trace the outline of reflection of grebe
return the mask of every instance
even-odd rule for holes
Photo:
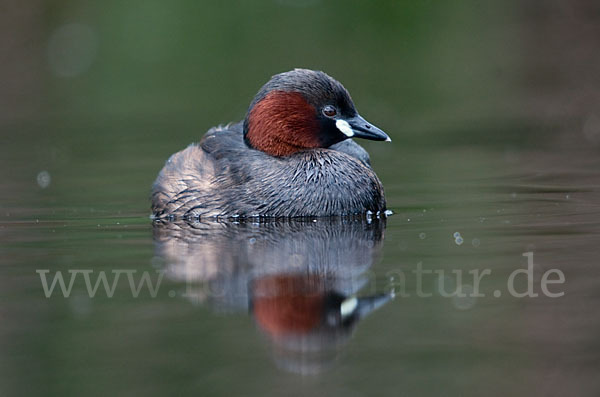
[[[258,324],[268,333],[276,337],[296,335],[302,335],[315,330],[319,327],[336,327],[348,325],[379,307],[392,296],[386,294],[367,298],[347,297],[327,289],[326,285],[321,278],[315,275],[307,275],[281,275],[267,276],[257,280],[252,285],[252,311]]]
[[[381,252],[386,219],[377,220],[321,218],[315,221],[284,220],[258,223],[176,222],[155,223],[154,229],[157,254],[164,259],[167,276],[174,280],[185,281],[186,296],[194,302],[209,304],[217,311],[249,311],[272,345],[275,360],[279,366],[293,372],[306,373],[318,372],[332,363],[339,348],[345,344],[360,319],[389,300],[390,295],[378,295],[360,298],[356,296],[367,281],[366,272]]]
[[[345,215],[384,212],[386,208],[382,185],[370,166],[369,157],[365,150],[348,138],[354,137],[376,140],[391,140],[385,133],[361,117],[357,112],[348,92],[340,83],[324,73],[305,69],[296,69],[275,76],[261,88],[250,105],[244,122],[210,129],[201,141],[171,156],[158,176],[152,190],[152,210],[155,218],[172,217],[287,217]]]
[[[279,366],[291,371],[307,374],[319,372],[333,361],[339,348],[350,336],[352,330],[358,321],[374,310],[382,306],[393,297],[387,294],[358,298],[354,296],[348,297],[328,289],[324,280],[317,276],[310,274],[306,275],[283,275],[267,276],[253,282],[251,287],[252,311],[256,322],[271,340],[275,358]]]

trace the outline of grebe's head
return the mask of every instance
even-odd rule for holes
[[[275,156],[286,156],[302,150],[313,148],[325,148],[349,138],[355,137],[381,141],[391,141],[384,132],[361,117],[356,110],[349,93],[340,83],[323,72],[304,69],[296,69],[291,71],[275,75],[259,91],[251,103],[244,121],[244,139],[249,146]]]

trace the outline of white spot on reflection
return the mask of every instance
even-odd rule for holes
[[[52,33],[48,41],[47,50],[48,63],[54,74],[60,77],[74,77],[82,74],[86,72],[94,61],[97,51],[97,40],[96,33],[89,26],[78,23],[73,23],[60,26]]]
[[[37,182],[39,186],[44,189],[48,187],[49,186],[51,182],[51,178],[50,174],[46,171],[42,171],[38,173],[37,178]]]
[[[342,317],[346,317],[352,314],[355,310],[358,304],[358,301],[356,297],[352,297],[342,302],[340,309],[340,313]]]

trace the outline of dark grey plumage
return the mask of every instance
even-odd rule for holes
[[[191,145],[170,157],[160,173],[152,188],[152,210],[155,217],[294,217],[344,215],[385,211],[385,201],[382,184],[370,167],[368,155],[359,145],[349,140],[327,148],[305,150],[286,157],[275,157],[249,147],[244,143],[242,123],[210,129],[200,143]]]

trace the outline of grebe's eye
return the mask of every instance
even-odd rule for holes
[[[332,117],[336,116],[337,112],[337,111],[334,106],[330,105],[326,105],[323,109],[322,111],[324,115],[328,117]]]

